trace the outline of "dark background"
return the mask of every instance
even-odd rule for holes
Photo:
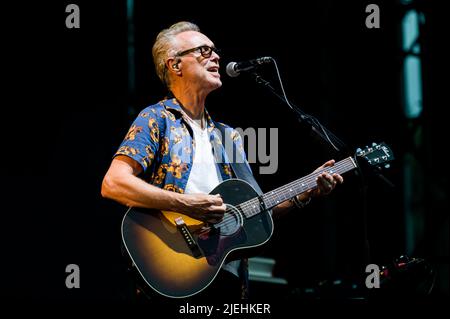
[[[445,140],[444,112],[449,103],[444,96],[444,65],[448,56],[444,47],[445,19],[441,1],[415,1],[426,20],[421,30],[423,86],[423,114],[413,122],[404,116],[402,102],[402,81],[401,20],[405,6],[396,1],[375,1],[381,12],[381,29],[368,29],[365,25],[367,1],[304,1],[293,4],[278,2],[248,4],[228,2],[181,2],[159,3],[135,0],[135,88],[129,91],[127,1],[76,1],[81,11],[81,29],[66,29],[65,24],[67,1],[33,4],[24,1],[2,5],[2,126],[3,146],[1,180],[3,185],[1,295],[6,299],[45,301],[108,301],[125,299],[123,288],[127,280],[120,252],[120,222],[126,208],[100,197],[100,184],[114,153],[139,110],[160,100],[166,92],[155,75],[151,57],[151,47],[158,32],[181,19],[195,22],[223,53],[221,60],[223,87],[209,96],[206,107],[214,118],[235,127],[279,128],[279,168],[275,175],[255,175],[263,190],[268,191],[307,174],[330,158],[344,158],[304,132],[288,107],[245,75],[232,79],[225,76],[224,67],[229,62],[271,55],[277,61],[288,97],[306,112],[315,116],[346,143],[351,151],[375,142],[387,142],[397,157],[385,174],[396,186],[392,188],[377,178],[368,177],[367,198],[362,197],[360,180],[352,172],[345,175],[346,182],[328,197],[311,203],[307,210],[297,211],[276,222],[275,234],[262,255],[277,260],[275,275],[288,279],[289,285],[278,298],[302,298],[306,289],[341,279],[343,287],[332,287],[333,295],[339,298],[353,297],[356,293],[348,290],[348,284],[364,282],[364,269],[367,264],[391,265],[393,259],[405,253],[424,259],[436,268],[436,283],[428,299],[437,300],[448,294],[448,192],[449,176],[442,151]],[[81,289],[65,288],[65,267],[73,262],[81,268]],[[411,156],[416,166],[414,185],[404,185],[405,156]],[[405,213],[406,202],[412,202],[418,214],[413,231]],[[273,84],[277,85],[274,69],[269,65],[261,73]],[[418,198],[405,197],[405,187],[417,188]],[[412,232],[415,245],[407,251],[405,237]],[[258,174],[259,165],[255,164],[252,169]]]

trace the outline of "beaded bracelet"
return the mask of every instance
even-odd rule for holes
[[[308,205],[310,203],[311,199],[311,197],[310,197],[305,201],[303,201],[299,200],[297,196],[296,196],[292,198],[291,201],[292,202],[299,208],[301,209]]]

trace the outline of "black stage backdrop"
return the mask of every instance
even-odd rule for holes
[[[359,294],[348,288],[362,280],[367,263],[386,264],[406,252],[405,189],[403,170],[405,154],[414,148],[417,133],[411,126],[420,124],[424,139],[418,158],[421,182],[426,197],[421,236],[415,242],[413,257],[421,257],[436,265],[439,272],[431,298],[448,295],[448,202],[447,197],[448,173],[441,150],[445,147],[444,108],[449,105],[444,98],[444,12],[439,1],[417,2],[427,21],[422,31],[424,94],[424,115],[417,124],[407,120],[403,114],[401,77],[402,73],[401,30],[402,5],[395,1],[375,1],[381,12],[380,29],[368,29],[365,25],[367,1],[305,1],[294,3],[276,1],[250,4],[227,2],[172,2],[134,1],[134,35],[135,55],[134,91],[129,91],[129,30],[126,1],[76,1],[81,11],[81,29],[67,29],[65,25],[67,1],[44,3],[10,2],[2,5],[2,125],[3,149],[1,174],[2,188],[2,298],[26,301],[124,301],[124,288],[127,280],[120,252],[120,223],[126,208],[100,197],[100,184],[113,155],[137,112],[162,98],[165,93],[155,74],[151,58],[151,46],[158,31],[182,19],[197,23],[222,51],[221,68],[223,87],[209,96],[206,107],[215,119],[240,128],[278,128],[278,169],[275,174],[259,175],[260,164],[251,164],[262,189],[267,191],[307,174],[329,158],[343,158],[304,131],[289,108],[246,74],[233,79],[226,76],[225,67],[228,62],[271,56],[277,61],[288,97],[294,103],[317,118],[348,145],[351,151],[375,142],[387,142],[397,156],[386,176],[396,187],[390,187],[379,179],[369,178],[366,198],[362,197],[359,179],[352,172],[345,175],[345,184],[328,197],[275,222],[275,234],[261,255],[276,260],[275,276],[288,279],[289,286],[276,296],[286,300],[302,299],[308,288],[326,283],[328,297],[349,298]],[[77,263],[81,272],[81,289],[67,289],[65,266]],[[260,73],[276,87],[277,81],[273,66],[267,66]],[[254,293],[273,297],[275,289],[263,286]]]

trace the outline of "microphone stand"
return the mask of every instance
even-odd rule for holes
[[[332,147],[337,154],[347,156],[351,152],[345,143],[329,130],[320,123],[317,119],[301,110],[299,107],[292,103],[287,101],[284,96],[280,95],[267,80],[263,79],[260,75],[254,72],[252,74],[257,84],[259,84],[267,88],[276,96],[287,105],[296,113],[298,120],[307,130],[312,135],[318,138],[322,142]],[[395,185],[381,173],[380,168],[374,166],[370,166],[373,173],[386,183],[390,187],[395,187]]]
[[[276,96],[293,110],[297,116],[298,120],[306,129],[311,135],[332,148],[338,154],[347,156],[350,152],[348,146],[334,134],[325,127],[316,119],[314,117],[307,114],[294,104],[286,100],[286,98],[278,93],[269,82],[264,79],[254,71],[252,74],[256,83],[268,89]],[[363,211],[363,229],[364,251],[363,255],[365,266],[371,262],[370,251],[370,247],[368,239],[367,218],[368,213],[367,200],[367,191],[368,185],[358,164],[357,168],[357,172],[361,179],[361,191]],[[371,165],[372,172],[382,180],[390,187],[394,187],[394,184],[381,174],[380,168]]]
[[[326,128],[319,124],[314,118],[303,111],[293,103],[288,103],[284,97],[277,92],[269,82],[264,79],[257,73],[253,73],[254,78],[257,84],[259,84],[267,88],[276,96],[293,110],[297,116],[299,122],[311,135],[319,138],[319,141],[324,142],[329,146],[331,145],[335,152],[341,153],[348,152],[348,148],[342,140],[341,140]]]

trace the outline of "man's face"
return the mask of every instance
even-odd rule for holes
[[[188,86],[192,86],[197,90],[206,90],[208,93],[218,88],[222,85],[219,72],[219,55],[210,48],[214,48],[213,42],[207,37],[201,33],[194,31],[187,31],[177,35],[176,38],[177,42],[176,53],[178,54],[183,53],[176,57],[181,76],[179,79],[185,82]],[[189,49],[194,49],[199,48],[192,51]],[[186,50],[189,52],[184,53]]]

